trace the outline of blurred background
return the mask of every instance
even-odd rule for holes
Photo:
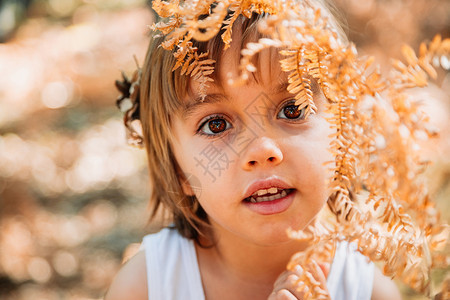
[[[113,80],[121,78],[121,69],[130,75],[137,65],[133,57],[143,63],[153,16],[149,2],[144,0],[1,0],[0,5],[0,299],[101,299],[124,258],[134,252],[143,235],[154,230],[148,221],[147,200],[150,192],[144,151],[127,146],[120,113],[115,106],[116,91]],[[363,54],[375,55],[385,73],[390,57],[399,58],[401,44],[406,43],[417,49],[422,40],[429,40],[437,33],[450,37],[450,0],[337,0],[336,5],[347,25],[347,32]],[[450,75],[442,71],[434,84],[417,92],[434,125],[441,130],[440,138],[425,146],[429,155],[435,162],[427,171],[430,189],[446,221],[450,220]],[[403,286],[404,299],[426,299]],[[438,282],[449,270],[440,270],[433,274]]]

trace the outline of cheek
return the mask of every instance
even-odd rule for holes
[[[333,173],[332,166],[333,156],[329,149],[330,140],[327,136],[328,132],[324,131],[320,131],[307,137],[303,136],[296,136],[291,144],[290,152],[294,154],[289,156],[290,157],[288,164],[295,166],[295,171],[300,178],[302,182],[306,183],[312,188],[310,190],[325,191]]]
[[[176,148],[175,156],[181,168],[189,182],[195,194],[199,200],[203,197],[208,197],[212,187],[218,188],[219,185],[223,185],[229,177],[228,174],[233,162],[230,158],[230,156],[226,149],[221,148],[215,143],[190,138],[192,139],[180,139]]]
[[[307,159],[305,158],[308,169],[305,173],[309,180],[311,185],[317,187],[317,188],[326,186],[332,173],[330,166],[328,163],[332,157],[327,149],[315,147],[315,148],[308,149],[309,154]]]
[[[174,137],[172,144],[175,157],[179,165],[184,172],[194,172],[193,166],[195,163],[194,157],[198,156],[198,153],[202,150],[199,150],[199,145],[193,142],[192,134],[187,128],[185,124],[177,117],[173,122],[172,130]]]

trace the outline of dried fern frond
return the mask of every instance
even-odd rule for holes
[[[212,9],[212,13],[208,15],[205,19],[186,19],[185,22],[186,25],[189,29],[190,33],[192,33],[192,38],[193,38],[199,41],[206,41],[214,37],[218,33],[227,14],[227,8],[226,3],[220,2]]]
[[[329,119],[332,128],[336,129],[331,147],[336,159],[331,167],[335,173],[330,184],[336,194],[329,199],[329,206],[338,218],[334,232],[324,233],[310,229],[316,236],[309,236],[313,241],[314,247],[307,251],[314,257],[314,249],[319,244],[331,240],[344,240],[357,243],[359,251],[374,261],[380,261],[384,267],[383,271],[386,275],[399,278],[413,288],[426,294],[430,293],[429,281],[431,268],[448,266],[448,261],[442,251],[449,234],[448,226],[440,222],[439,215],[418,178],[423,169],[423,164],[416,139],[422,132],[426,132],[427,120],[420,111],[418,104],[412,101],[404,91],[410,87],[424,85],[432,71],[423,71],[420,66],[428,66],[425,57],[429,63],[434,55],[426,53],[422,45],[420,58],[411,53],[411,48],[404,48],[408,63],[390,79],[383,81],[379,74],[364,75],[371,62],[358,61],[351,51],[340,51],[347,62],[338,64],[339,74],[331,64],[327,69],[337,80],[331,84],[338,101],[329,103],[329,112],[334,115]],[[348,196],[348,190],[365,191],[366,197],[358,197],[351,202]],[[433,49],[443,49],[439,45],[444,44],[435,39]],[[369,83],[361,81],[361,78],[371,78]],[[398,69],[399,64],[393,65]],[[308,238],[304,234],[301,238]]]
[[[420,47],[419,58],[413,49],[407,45],[402,46],[402,53],[408,65],[406,65],[399,61],[394,59],[393,63],[394,67],[400,74],[394,73],[390,82],[400,85],[400,88],[405,88],[419,86],[419,87],[426,86],[428,78],[436,79],[437,73],[433,65],[434,64],[436,68],[440,66],[448,71],[450,68],[448,57],[450,52],[450,43],[449,39],[442,40],[441,35],[437,35],[428,46],[425,43],[421,43]],[[447,63],[442,64],[445,60]]]
[[[196,51],[193,56],[193,60],[190,64],[186,71],[186,75],[190,75],[195,80],[199,83],[199,94],[203,96],[205,95],[208,87],[208,82],[214,81],[209,76],[214,70],[214,60],[210,59],[206,59],[209,53],[205,53],[198,55]]]
[[[240,75],[237,79],[229,79],[229,85],[241,85],[247,82],[249,77],[249,73],[256,71],[256,67],[251,61],[254,56],[259,53],[265,49],[272,47],[280,47],[283,45],[281,41],[275,39],[261,38],[255,43],[251,42],[247,43],[245,48],[241,50],[241,58],[239,67]]]
[[[244,2],[240,3],[234,3],[230,5],[229,9],[232,13],[230,17],[222,23],[226,26],[224,26],[224,30],[225,30],[221,37],[224,43],[224,50],[225,50],[230,47],[230,44],[232,40],[231,35],[232,37],[232,28],[235,21],[242,12],[243,10]]]
[[[310,75],[308,72],[308,68],[306,63],[304,60],[306,50],[305,48],[301,48],[294,50],[288,50],[280,51],[281,54],[289,57],[280,61],[282,71],[289,72],[288,79],[289,84],[287,89],[290,93],[295,95],[296,102],[295,103],[301,109],[306,108],[305,114],[306,118],[311,113],[315,113],[317,109],[314,103],[313,93],[311,89]]]
[[[160,17],[165,18],[170,17],[174,15],[178,12],[180,3],[180,0],[165,1],[161,0],[155,0],[153,1],[152,2],[152,7],[153,9]]]
[[[299,266],[309,266],[312,261],[321,262],[326,262],[331,264],[330,258],[334,257],[334,252],[335,254],[337,244],[336,241],[330,240],[328,243],[317,243],[315,252],[310,251],[300,252],[295,254],[288,265],[286,269],[293,270]],[[302,268],[302,271],[298,279],[298,290],[302,292],[305,299],[322,299],[326,300],[330,299],[328,292],[324,290],[320,287],[320,283],[314,278],[311,272],[309,272],[308,268]]]

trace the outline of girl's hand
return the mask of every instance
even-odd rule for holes
[[[302,267],[298,265],[294,271],[287,270],[281,274],[275,282],[273,291],[267,300],[304,300],[304,295],[303,291],[299,288],[302,283],[297,283],[303,271]],[[312,261],[309,265],[305,267],[313,276],[320,284],[320,288],[327,291],[326,283],[326,279],[328,275],[329,271],[329,265],[323,264],[319,265],[316,261]]]

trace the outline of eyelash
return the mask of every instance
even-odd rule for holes
[[[299,111],[300,113],[299,117],[291,119],[287,118],[280,118],[279,116],[282,111],[283,113],[283,110],[290,106],[294,106],[297,112],[298,110],[298,105],[295,105],[296,100],[290,100],[283,102],[277,109],[277,119],[283,119],[287,120],[291,122],[297,122],[305,119],[305,113],[307,106],[306,106]]]
[[[224,132],[232,127],[231,123],[227,120],[227,118],[222,115],[218,114],[216,114],[214,115],[209,116],[203,121],[202,121],[198,128],[196,132],[197,134],[211,138],[218,136],[224,133]],[[218,133],[206,133],[203,131],[201,130],[210,122],[215,120],[223,120],[226,122],[225,126],[226,126],[225,130],[222,131]]]
[[[218,114],[209,116],[202,121],[196,131],[197,134],[211,138],[219,136],[229,129],[233,127],[224,115]],[[289,122],[297,122],[305,119],[305,113],[306,107],[300,110],[300,117],[293,119],[279,117],[281,113],[283,113],[286,108],[290,106],[294,106],[298,107],[298,105],[295,105],[295,100],[289,100],[282,103],[277,109],[277,116],[276,114],[277,119],[283,119]],[[225,120],[225,128],[221,131],[217,133],[208,133],[204,132],[204,127],[208,125],[208,123],[215,120]],[[209,131],[212,130],[208,127]]]

